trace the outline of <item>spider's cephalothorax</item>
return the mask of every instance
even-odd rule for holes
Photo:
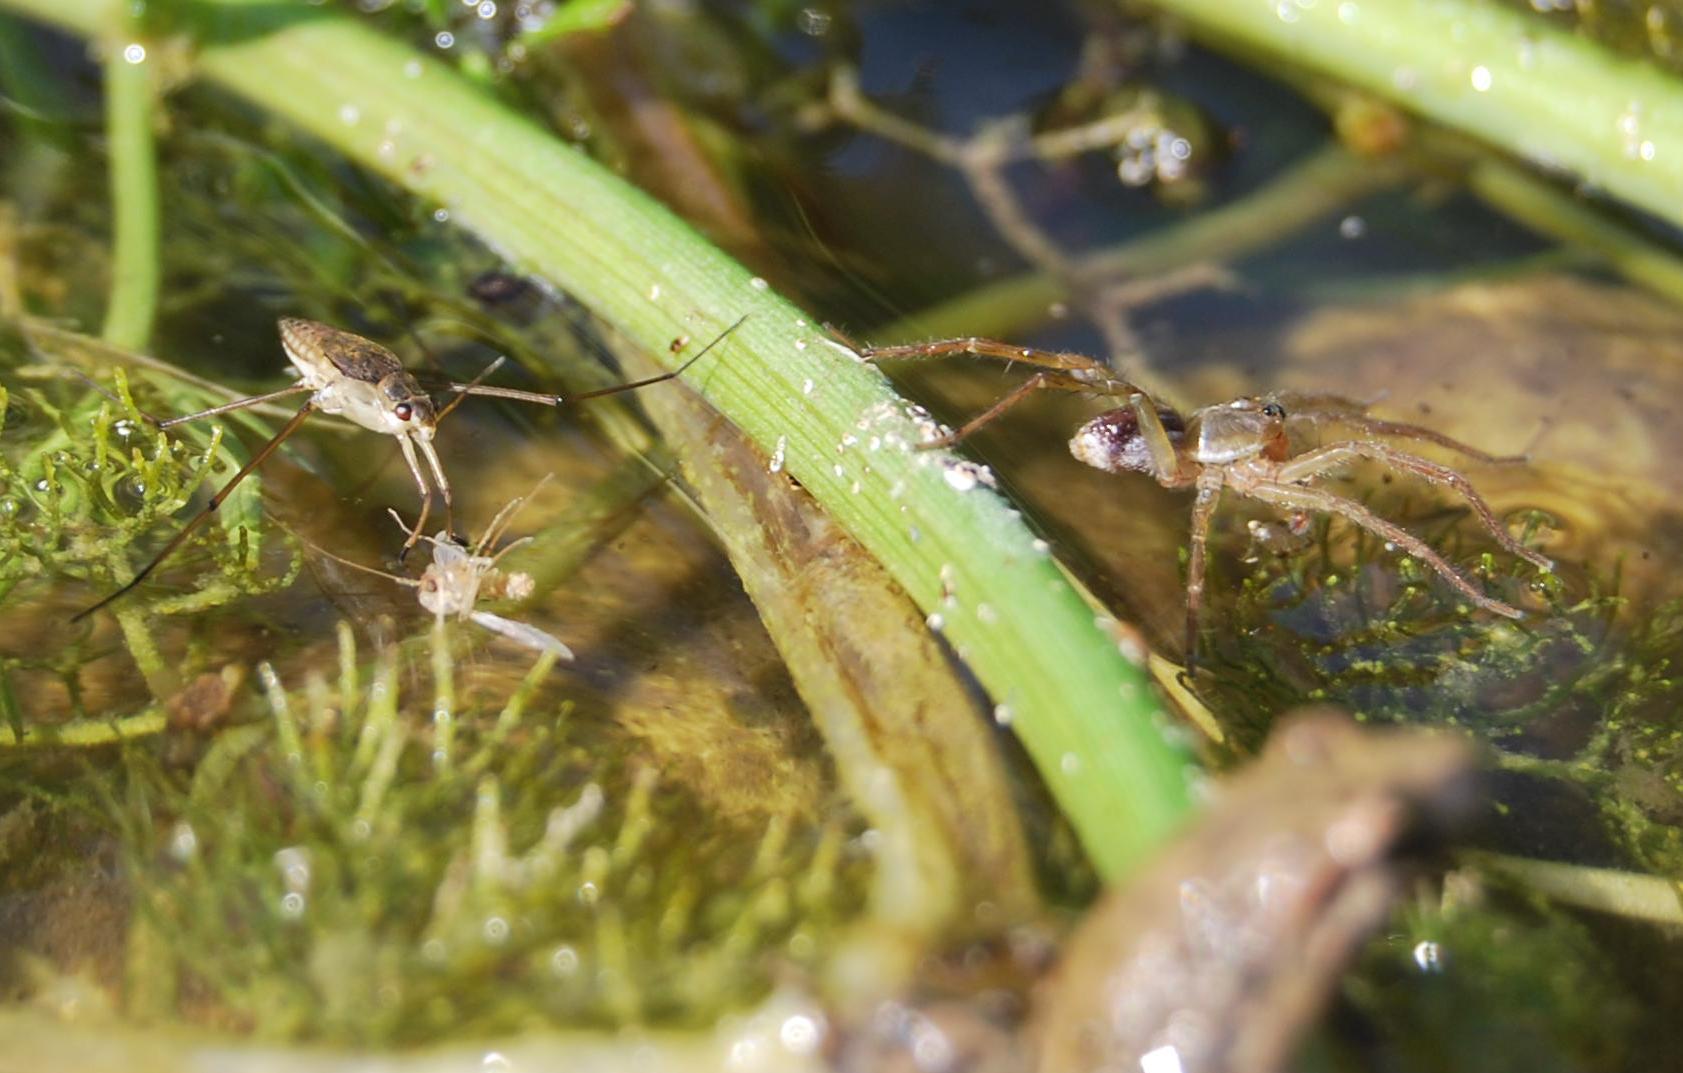
[[[868,360],[935,358],[964,353],[1035,365],[1038,371],[985,413],[926,447],[950,446],[1039,389],[1056,389],[1122,399],[1125,403],[1084,423],[1070,441],[1070,452],[1081,462],[1110,473],[1147,473],[1167,488],[1195,487],[1187,581],[1186,665],[1195,670],[1197,626],[1205,582],[1208,533],[1213,512],[1224,489],[1273,505],[1296,517],[1313,512],[1335,514],[1371,532],[1425,564],[1475,606],[1509,618],[1523,618],[1523,611],[1484,593],[1420,539],[1357,502],[1317,486],[1315,482],[1358,460],[1372,461],[1458,492],[1501,547],[1545,571],[1553,571],[1551,560],[1515,541],[1465,476],[1457,470],[1391,446],[1390,438],[1432,443],[1485,463],[1503,461],[1427,428],[1369,417],[1363,405],[1337,396],[1283,394],[1243,398],[1196,409],[1188,419],[1084,355],[1032,350],[980,338],[866,349]],[[1287,426],[1293,420],[1341,426],[1349,436],[1294,453]]]

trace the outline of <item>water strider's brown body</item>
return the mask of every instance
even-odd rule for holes
[[[228,494],[315,411],[338,415],[364,428],[396,438],[422,498],[421,511],[403,546],[405,552],[421,539],[436,489],[445,501],[448,533],[453,513],[451,487],[432,443],[437,424],[457,402],[438,408],[390,349],[360,335],[302,318],[281,318],[278,325],[284,351],[298,377],[295,383],[276,391],[240,400],[197,413],[154,422],[160,428],[233,411],[271,400],[303,393],[310,395],[297,412],[164,548],[125,585],[71,618],[79,620],[132,590],[222,504]],[[480,385],[478,379],[465,384],[449,384],[445,389],[460,396],[475,394],[557,406],[563,402],[608,395],[658,383],[678,376],[739,325],[741,319],[671,372],[570,397]],[[503,362],[500,357],[481,376],[487,375]]]

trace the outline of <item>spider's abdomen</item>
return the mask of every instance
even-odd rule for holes
[[[1127,406],[1102,413],[1083,425],[1070,440],[1069,447],[1072,455],[1083,463],[1106,472],[1136,472],[1157,475],[1153,459],[1135,413]],[[1185,433],[1184,421],[1176,411],[1160,406],[1156,411],[1172,444],[1179,445]]]

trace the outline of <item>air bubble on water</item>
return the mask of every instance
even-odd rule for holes
[[[779,1027],[778,1037],[784,1048],[792,1054],[803,1056],[814,1053],[822,1042],[825,1033],[823,1023],[815,1017],[797,1013],[785,1019]]]
[[[198,847],[198,840],[194,829],[191,824],[185,821],[178,821],[172,828],[169,843],[169,854],[178,861],[184,863],[195,857]]]
[[[563,977],[571,976],[577,971],[580,965],[580,959],[576,950],[571,945],[562,945],[555,950],[550,959],[550,967],[553,974]]]

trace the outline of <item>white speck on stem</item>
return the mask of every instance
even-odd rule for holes
[[[132,65],[137,65],[144,62],[147,54],[144,46],[139,43],[131,43],[124,48],[122,54],[124,61]]]
[[[769,473],[777,473],[782,470],[785,462],[787,443],[787,437],[781,434],[777,440],[772,454],[769,461],[768,469]]]

